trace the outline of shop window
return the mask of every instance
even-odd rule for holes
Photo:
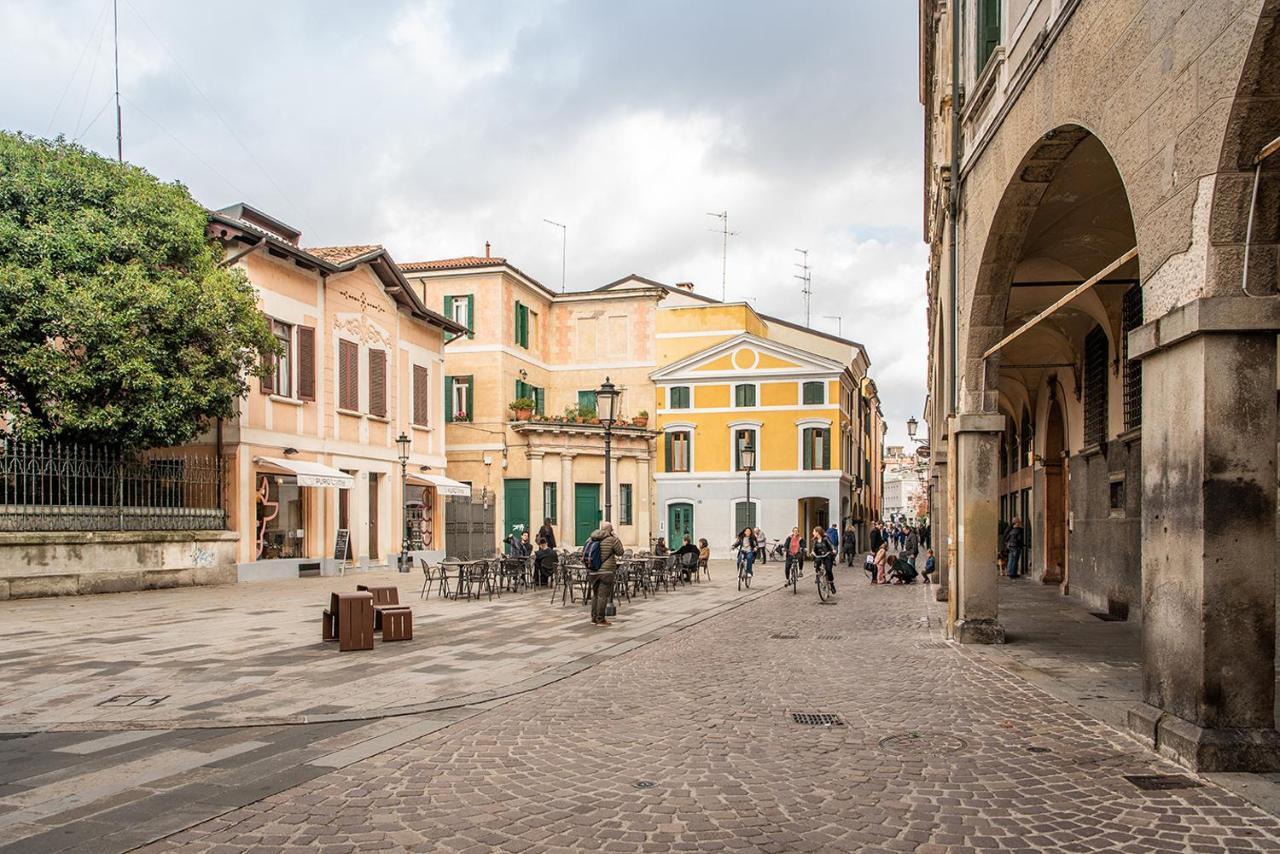
[[[688,472],[692,469],[690,463],[691,437],[689,431],[674,431],[665,434],[665,469],[669,472]]]
[[[802,400],[804,405],[821,405],[825,404],[825,382],[811,381],[803,383],[802,394]]]
[[[676,386],[669,389],[669,409],[688,409],[691,405],[691,400],[690,387],[686,386]]]
[[[756,404],[756,387],[752,384],[740,384],[735,387],[735,407],[754,407]]]
[[[629,525],[633,524],[633,485],[628,483],[621,483],[619,487],[619,524],[624,525]]]
[[[1135,285],[1126,291],[1123,298],[1121,320],[1122,336],[1121,343],[1123,371],[1124,415],[1124,426],[1126,431],[1141,427],[1142,403],[1142,366],[1140,361],[1128,359],[1128,333],[1142,325],[1143,321],[1142,287]]]
[[[1099,445],[1106,440],[1108,380],[1108,344],[1105,332],[1101,326],[1096,326],[1086,336],[1084,342],[1084,443],[1086,447]]]
[[[802,469],[807,470],[826,470],[830,468],[830,428],[804,428],[802,435]]]
[[[473,400],[473,378],[469,376],[459,376],[455,377],[446,377],[446,422],[468,422],[472,420],[473,414],[472,404]]]
[[[259,560],[300,558],[305,556],[304,547],[305,535],[302,491],[293,478],[280,475],[262,474],[259,478],[256,514],[259,533]]]

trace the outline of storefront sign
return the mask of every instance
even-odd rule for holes
[[[352,487],[352,479],[348,476],[339,477],[320,474],[309,474],[297,473],[296,478],[298,486],[317,487],[327,487],[348,488]]]
[[[345,528],[337,529],[335,546],[334,559],[341,561],[347,561],[351,559],[350,550],[350,530]]]

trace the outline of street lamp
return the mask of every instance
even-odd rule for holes
[[[918,427],[918,421],[912,416],[907,420],[906,425],[909,439],[915,440]]]
[[[407,465],[411,442],[411,438],[403,432],[395,440],[398,450],[398,457],[401,465],[402,499],[402,541],[399,562],[399,571],[405,573],[410,572],[408,555],[409,545],[409,525],[407,507]]]
[[[753,445],[749,441],[742,445],[740,451],[740,463],[742,468],[746,474],[746,502],[748,509],[748,513],[754,516],[751,501],[750,485],[751,473],[753,471],[756,461],[756,453]],[[753,523],[752,528],[757,527]]]
[[[604,428],[604,458],[605,474],[604,478],[605,498],[604,520],[612,522],[611,432],[617,416],[617,400],[620,393],[607,376],[605,381],[596,392],[596,414]]]

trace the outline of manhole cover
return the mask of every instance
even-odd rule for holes
[[[798,724],[813,726],[845,726],[845,722],[839,715],[828,713],[792,713],[793,721]]]
[[[924,732],[911,732],[887,737],[879,741],[880,748],[890,753],[905,755],[928,755],[947,754],[957,752],[967,747],[967,742],[956,736],[944,733]]]
[[[798,639],[800,635],[790,632],[778,632],[768,636],[772,639]]]
[[[1202,787],[1202,784],[1185,775],[1171,774],[1156,774],[1154,775],[1124,775],[1124,779],[1143,791],[1159,791]]]
[[[649,789],[656,786],[656,782],[647,780],[639,780],[633,784],[636,789]]]

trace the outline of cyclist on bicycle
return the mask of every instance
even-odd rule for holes
[[[791,534],[784,540],[784,556],[787,584],[792,583],[793,576],[798,577],[802,573],[805,556],[806,540],[801,536],[799,527],[793,527]]]
[[[811,555],[813,559],[815,572],[825,572],[831,591],[835,593],[835,587],[833,573],[833,566],[836,555],[834,547],[826,536],[826,532],[821,527],[815,527],[811,533]]]
[[[733,544],[733,548],[737,549],[737,557],[739,566],[745,566],[746,576],[753,576],[753,569],[758,543],[752,528],[748,526],[743,529]]]

